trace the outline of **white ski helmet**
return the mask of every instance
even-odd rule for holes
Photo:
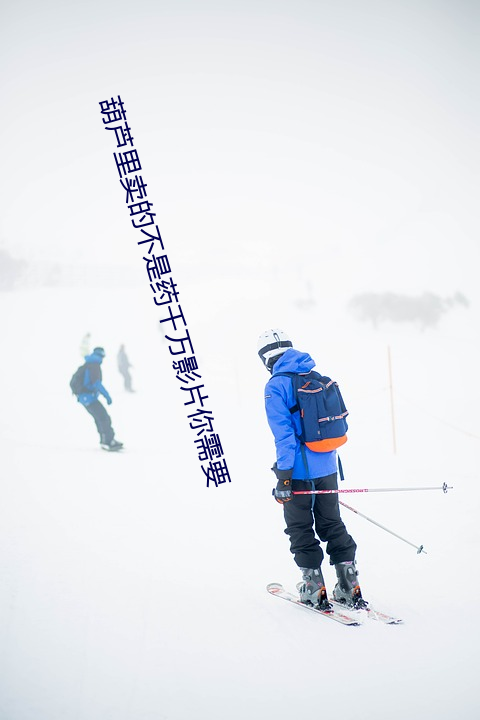
[[[287,334],[280,329],[276,328],[267,330],[260,335],[257,345],[258,355],[262,360],[267,369],[271,370],[275,360],[289,348],[293,347],[292,343]]]

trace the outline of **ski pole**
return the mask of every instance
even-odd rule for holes
[[[345,507],[373,524],[377,526],[401,540],[410,545],[416,548],[418,554],[422,553],[427,554],[425,550],[423,549],[423,545],[417,546],[413,543],[409,541],[385,527],[367,516],[358,511],[352,507],[341,501],[339,501],[339,504]]]
[[[421,491],[430,490],[442,490],[445,494],[449,489],[453,489],[453,486],[448,486],[446,482],[442,486],[432,487],[401,488],[363,488],[359,489],[355,488],[349,489],[335,489],[299,491],[293,491],[292,495],[303,495],[326,494],[349,493],[385,492]]]

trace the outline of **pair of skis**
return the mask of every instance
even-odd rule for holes
[[[331,611],[324,611],[312,605],[308,605],[300,601],[299,597],[284,589],[282,585],[278,583],[270,583],[267,587],[267,591],[271,594],[293,603],[313,612],[345,625],[357,626],[362,624],[364,617],[388,624],[399,624],[404,621],[399,618],[377,610],[369,606],[365,609],[361,610],[356,610],[347,608],[342,604],[330,599],[328,600],[332,605]]]

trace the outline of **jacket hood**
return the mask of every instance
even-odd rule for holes
[[[278,373],[282,372],[307,373],[314,368],[315,363],[309,354],[290,348],[288,348],[275,363],[273,370],[272,376],[274,376]]]
[[[101,364],[103,360],[103,357],[94,353],[88,355],[84,358],[86,363],[96,363]]]

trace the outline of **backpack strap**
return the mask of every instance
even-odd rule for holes
[[[294,394],[295,398],[296,397],[298,386],[298,380],[297,380],[300,376],[298,373],[288,372],[281,373],[276,373],[273,377],[280,377],[282,376],[291,378]],[[293,414],[299,410],[299,406],[297,402],[296,404],[289,409],[289,413]],[[310,371],[311,372],[301,376],[303,376],[304,377],[314,371]]]
[[[307,475],[306,479],[311,481],[309,468],[307,459],[306,455],[305,446],[300,440],[300,448],[305,470]],[[313,500],[314,498],[316,496],[313,496]],[[313,486],[313,481],[312,484]]]

